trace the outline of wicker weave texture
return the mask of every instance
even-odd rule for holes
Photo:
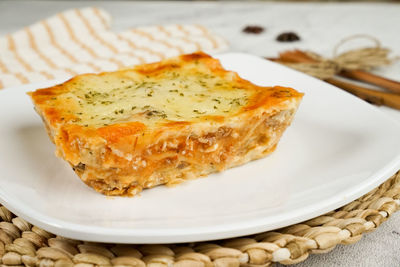
[[[400,201],[400,171],[382,185],[362,197],[339,209],[305,222],[287,227],[282,229],[251,236],[206,243],[202,243],[167,245],[125,245],[92,243],[68,239],[54,235],[30,224],[21,218],[14,215],[2,205],[0,209],[0,255],[3,266],[84,266],[139,266],[164,267],[168,266],[181,267],[204,267],[269,266],[276,262],[284,264],[293,264],[303,261],[312,253],[327,253],[339,244],[350,244],[359,241],[363,234],[374,230],[392,214],[398,209]]]

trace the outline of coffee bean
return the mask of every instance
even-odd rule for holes
[[[279,34],[276,39],[277,41],[282,42],[290,42],[299,41],[300,39],[300,38],[296,33],[292,32],[285,32],[280,34]]]
[[[260,26],[252,25],[248,26],[247,26],[241,30],[245,33],[254,34],[259,34],[263,32],[264,30],[264,28]]]

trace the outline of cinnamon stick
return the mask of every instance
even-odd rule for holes
[[[339,75],[348,78],[369,83],[383,88],[396,93],[400,93],[400,82],[394,81],[365,71],[359,70],[346,70],[339,73]],[[300,50],[295,50],[291,51],[287,51],[280,54],[280,59],[288,62],[297,63],[315,63],[316,61],[305,53]]]
[[[399,82],[382,77],[371,73],[360,70],[346,70],[339,73],[341,76],[355,80],[366,82],[386,89],[392,92],[400,94],[400,82]]]
[[[325,81],[336,86],[345,90],[359,97],[364,100],[377,105],[385,105],[400,110],[400,95],[378,91],[367,88],[332,78],[325,79]],[[290,63],[315,63],[316,61],[305,53],[299,50],[295,50],[291,51],[287,51],[280,54],[278,58],[269,59],[279,63],[283,62]],[[357,78],[361,76],[366,80],[373,80],[375,85],[379,82],[381,85],[384,78],[377,76],[382,80],[375,79],[372,74],[368,75],[363,75],[358,71],[349,71],[348,76],[355,73]],[[386,85],[388,84],[387,80],[385,84]]]
[[[312,58],[305,53],[299,50],[293,50],[291,51],[286,51],[282,53],[279,54],[279,59],[285,61],[285,62],[298,63],[316,63],[317,61]]]
[[[359,86],[354,84],[331,78],[329,78],[324,81],[341,88],[350,93],[357,96],[366,101],[373,104],[379,105],[383,105],[400,110],[400,95],[378,91]]]

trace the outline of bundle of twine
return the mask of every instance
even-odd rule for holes
[[[325,58],[311,51],[305,51],[306,54],[316,62],[298,63],[283,63],[287,66],[321,79],[325,79],[332,78],[334,75],[339,73],[343,70],[361,70],[368,71],[374,68],[391,64],[394,59],[389,59],[390,50],[386,48],[381,47],[381,43],[374,37],[367,35],[354,35],[343,39],[335,46],[332,58]],[[339,49],[346,43],[352,40],[361,38],[373,41],[375,45],[372,47],[368,47],[351,50],[340,54],[338,54]]]

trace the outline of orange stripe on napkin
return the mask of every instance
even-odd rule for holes
[[[144,46],[140,46],[136,44],[132,41],[126,37],[125,37],[120,34],[116,36],[118,37],[117,38],[124,41],[125,42],[133,49],[136,50],[142,50],[147,52],[160,58],[160,60],[164,59],[165,57],[166,56],[162,53],[155,51],[148,47]],[[143,63],[146,61],[143,57]]]
[[[68,58],[74,63],[78,63],[78,60],[70,53],[65,49],[59,45],[54,36],[54,34],[52,30],[46,21],[41,21],[41,22],[45,29],[48,35],[52,45],[58,49],[62,54]]]
[[[65,26],[72,40],[81,47],[85,50],[94,58],[98,57],[98,56],[91,47],[89,47],[80,41],[76,36],[75,32],[71,26],[71,25],[67,18],[62,14],[58,14],[60,19],[61,19]]]
[[[212,44],[213,49],[217,49],[219,46],[218,42],[217,41],[214,37],[207,29],[200,25],[193,25],[202,32],[204,37]]]
[[[153,62],[181,54],[202,50],[209,53],[219,52],[227,48],[226,42],[221,38],[211,33],[204,27],[197,25],[159,25],[133,28],[117,34],[111,31],[111,17],[104,9],[94,8],[83,8],[65,11],[26,27],[14,33],[0,37],[0,43],[6,44],[0,51],[0,88],[41,81],[57,78],[67,78],[80,73],[91,72],[111,71],[137,64]]]
[[[23,75],[20,73],[18,72],[13,74],[21,83],[27,83],[29,82],[27,78]],[[7,68],[5,64],[0,60],[0,71],[5,74],[11,74],[9,70]],[[2,86],[4,86],[0,79],[1,86],[2,85],[0,88],[4,88]]]
[[[97,34],[97,33],[89,22],[82,14],[80,11],[81,10],[76,9],[75,11],[78,16],[82,21],[89,31],[90,35],[95,39],[101,44],[105,47],[106,47],[110,50],[115,54],[118,54],[119,52],[117,48],[115,47],[110,43],[106,41]],[[118,65],[119,69],[120,68],[124,67],[124,64],[117,60],[112,58],[108,59]]]
[[[141,30],[139,29],[131,29],[132,32],[147,38],[151,41],[157,41],[162,44],[168,47],[169,48],[175,49],[177,50],[179,54],[184,54],[184,52],[179,46],[170,44],[167,40],[160,40],[156,39],[156,37],[149,33]]]
[[[16,48],[14,40],[12,35],[7,35],[8,45],[9,50],[10,50],[19,63],[27,70],[25,71],[33,71],[32,67],[26,62],[25,61],[19,54]]]
[[[197,50],[201,50],[201,46],[198,42],[193,40],[189,40],[187,36],[190,36],[190,33],[181,25],[177,25],[177,29],[183,33],[185,35],[181,38],[187,43],[190,44],[190,43],[194,44]]]
[[[102,24],[105,29],[109,29],[109,25],[106,21],[106,20],[102,14],[102,13],[99,9],[94,7],[93,10],[94,14],[98,17]]]
[[[39,50],[34,38],[29,28],[26,28],[24,29],[28,37],[30,47],[32,48],[42,61],[44,61],[50,68],[54,69],[58,68],[52,61]],[[44,75],[49,79],[54,79],[54,76],[51,74],[47,72],[42,70],[40,73]]]

